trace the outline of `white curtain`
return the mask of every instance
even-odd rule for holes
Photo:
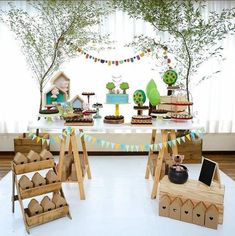
[[[6,26],[1,24],[0,27],[0,67],[1,71],[0,76],[1,87],[0,98],[0,133],[8,133],[25,132],[29,121],[36,120],[39,103],[39,91],[36,81],[32,78],[30,70],[27,69],[27,65],[21,52],[19,46],[12,33],[8,30]],[[132,63],[127,63],[117,66],[109,66],[106,64],[96,63],[78,54],[78,57],[64,64],[61,68],[68,76],[71,80],[71,99],[77,94],[81,95],[82,91],[95,91],[96,95],[91,102],[99,102],[104,103],[106,91],[105,84],[112,79],[112,75],[117,76],[121,75],[123,81],[127,81],[130,86],[128,92],[132,98],[133,93],[136,89],[145,89],[147,82],[152,78],[155,80],[162,95],[166,94],[166,87],[157,71],[152,70],[154,63],[154,57],[150,55],[143,57],[140,61]],[[233,70],[235,66],[235,36],[230,36],[222,43],[225,49],[224,53],[227,59],[222,66],[222,72],[212,79],[208,80],[193,88],[194,108],[194,112],[198,112],[197,117],[208,132],[235,132],[235,100],[233,97],[235,81]],[[153,31],[149,24],[139,20],[138,21],[131,19],[123,12],[117,12],[107,18],[100,30],[103,33],[109,33],[111,38],[115,40],[115,49],[103,51],[99,53],[95,52],[88,52],[91,54],[100,58],[115,60],[119,60],[126,58],[132,57],[136,54],[133,49],[124,47],[124,44],[132,42],[134,35],[143,34],[153,35]],[[209,1],[208,10],[218,10],[235,6],[235,1]],[[120,110],[127,118],[134,114],[132,99],[130,99],[131,104],[121,106]],[[105,115],[114,113],[114,107],[110,105],[105,105],[101,112]],[[215,67],[216,63],[206,67],[205,70]],[[4,9],[5,3],[0,1],[0,7]]]

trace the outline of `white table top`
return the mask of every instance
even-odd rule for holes
[[[82,129],[88,131],[108,131],[125,130],[136,131],[134,130],[146,131],[154,129],[161,130],[167,129],[184,130],[193,130],[202,128],[202,126],[198,123],[194,121],[191,121],[177,122],[169,120],[170,121],[160,120],[154,120],[152,125],[133,125],[129,123],[119,124],[107,124],[103,122],[103,119],[95,119],[94,121],[94,125],[92,126],[70,126],[73,128],[78,129]],[[58,120],[51,122],[50,122],[45,119],[41,119],[41,120],[33,122],[28,125],[28,130],[35,129],[56,130],[61,130],[69,126],[65,126],[63,120]]]

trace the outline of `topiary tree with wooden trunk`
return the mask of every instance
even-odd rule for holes
[[[142,35],[138,36],[132,45],[138,49],[142,49],[152,48],[155,52],[159,49],[162,49],[167,46],[168,50],[173,56],[173,57],[176,62],[175,68],[179,73],[180,77],[184,80],[187,93],[187,99],[190,100],[190,95],[189,86],[193,76],[198,70],[203,63],[213,58],[221,58],[221,53],[223,49],[219,43],[221,41],[230,33],[234,33],[235,29],[234,18],[235,20],[235,9],[224,9],[219,13],[214,11],[210,11],[207,18],[203,17],[203,11],[205,10],[207,1],[201,0],[182,0],[184,1],[166,0],[112,0],[112,5],[117,8],[126,11],[133,19],[142,19],[145,21],[150,23],[156,33],[156,37],[149,37]],[[159,39],[159,32],[167,32],[168,40]],[[199,82],[211,76],[206,73],[203,77],[199,79]],[[217,67],[214,72],[215,73],[219,72]]]
[[[69,59],[78,55],[78,48],[83,47],[87,48],[92,47],[96,43],[102,42],[105,39],[101,35],[94,31],[92,27],[100,23],[100,17],[109,13],[109,9],[105,6],[105,2],[100,3],[94,0],[81,0],[77,1],[69,0],[50,0],[30,1],[32,0],[26,2],[32,10],[29,12],[18,8],[11,4],[10,5],[10,10],[4,12],[2,19],[16,35],[16,39],[20,42],[21,47],[33,76],[38,82],[40,93],[40,109],[42,109],[42,101],[43,89],[54,72],[58,70],[62,63]]]
[[[126,90],[129,89],[129,84],[126,82],[122,82],[120,85],[120,90],[121,88],[123,90],[123,94],[126,94]]]
[[[113,89],[116,87],[114,83],[112,82],[108,82],[106,85],[106,87],[109,91],[109,93],[112,93]]]

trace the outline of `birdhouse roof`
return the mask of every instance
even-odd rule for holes
[[[75,102],[77,100],[81,100],[79,101],[84,102],[84,101],[79,95],[75,95],[77,96],[73,97],[73,99],[71,99],[71,103]]]
[[[186,207],[191,206],[193,207],[193,204],[191,200],[189,198],[183,205],[182,207]]]
[[[165,202],[170,203],[171,202],[170,198],[166,195],[165,195],[161,197],[161,202]]]
[[[199,209],[206,210],[206,207],[204,203],[203,202],[199,202],[195,207],[194,210]]]
[[[171,204],[171,206],[180,205],[182,205],[182,200],[181,202],[180,198],[176,197],[178,198],[175,198]]]
[[[57,89],[65,94],[67,93],[62,89],[59,87],[55,85],[51,85],[53,86],[49,86],[51,87],[45,91],[45,95],[46,94],[50,92],[55,88],[57,88]]]
[[[218,212],[218,211],[217,207],[213,204],[212,205],[211,204],[209,208],[207,208],[206,213],[211,212]]]
[[[51,82],[52,85],[58,78],[63,77],[65,80],[70,81],[69,77],[63,72],[62,71],[58,72],[58,73],[53,76],[55,77],[52,77]]]

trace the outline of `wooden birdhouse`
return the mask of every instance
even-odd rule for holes
[[[159,207],[159,214],[160,216],[169,217],[169,211],[171,202],[170,198],[166,195],[165,195],[160,198]]]
[[[181,199],[177,197],[177,199],[176,197],[170,205],[169,210],[169,217],[173,219],[180,220],[181,211],[182,203]]]
[[[205,217],[206,207],[204,203],[202,202],[200,202],[194,207],[193,212],[193,223],[199,225],[204,226],[205,221]]]
[[[40,161],[41,157],[40,159],[40,155],[32,150],[27,154],[27,157],[30,163],[31,162],[35,162]]]
[[[44,105],[48,105],[59,104],[67,101],[68,97],[66,92],[62,89],[54,85],[50,87],[44,94]]]
[[[19,185],[22,190],[24,190],[28,189],[33,188],[33,182],[25,175],[23,175],[19,180]]]
[[[33,175],[32,180],[34,187],[36,187],[46,185],[46,179],[41,176],[38,172],[37,172]]]
[[[76,170],[74,162],[71,167],[71,172],[70,179],[73,181],[77,181],[77,177]]]
[[[219,217],[219,213],[217,207],[213,204],[206,210],[205,219],[205,226],[213,229],[217,229]]]
[[[189,199],[182,205],[181,210],[181,221],[186,221],[184,222],[192,223],[193,209],[194,206],[191,200]]]
[[[78,95],[77,95],[69,102],[71,103],[73,108],[78,108],[76,109],[80,108],[83,108],[84,100]]]
[[[50,198],[47,196],[46,196],[42,199],[41,203],[42,209],[43,207],[43,212],[51,211],[52,210],[56,208],[54,207],[56,207],[54,202],[52,202]]]
[[[67,205],[66,201],[60,194],[56,193],[53,195],[53,196],[52,200],[56,207],[57,208],[62,207]]]
[[[66,92],[68,99],[70,96],[70,81],[69,77],[63,72],[61,71],[57,73],[51,80],[51,84],[56,86],[56,87],[61,89],[62,90]]]
[[[53,170],[49,170],[46,175],[46,182],[47,184],[51,184],[54,183],[59,182],[59,178]]]
[[[32,216],[40,214],[43,212],[43,208],[42,207],[36,199],[33,199],[29,202],[28,207],[29,216]]]
[[[46,160],[53,159],[53,156],[51,152],[45,149],[43,149],[40,154],[41,160]]]
[[[21,153],[19,152],[18,151],[14,157],[14,163],[17,165],[22,164],[26,164],[28,161],[27,157]]]

